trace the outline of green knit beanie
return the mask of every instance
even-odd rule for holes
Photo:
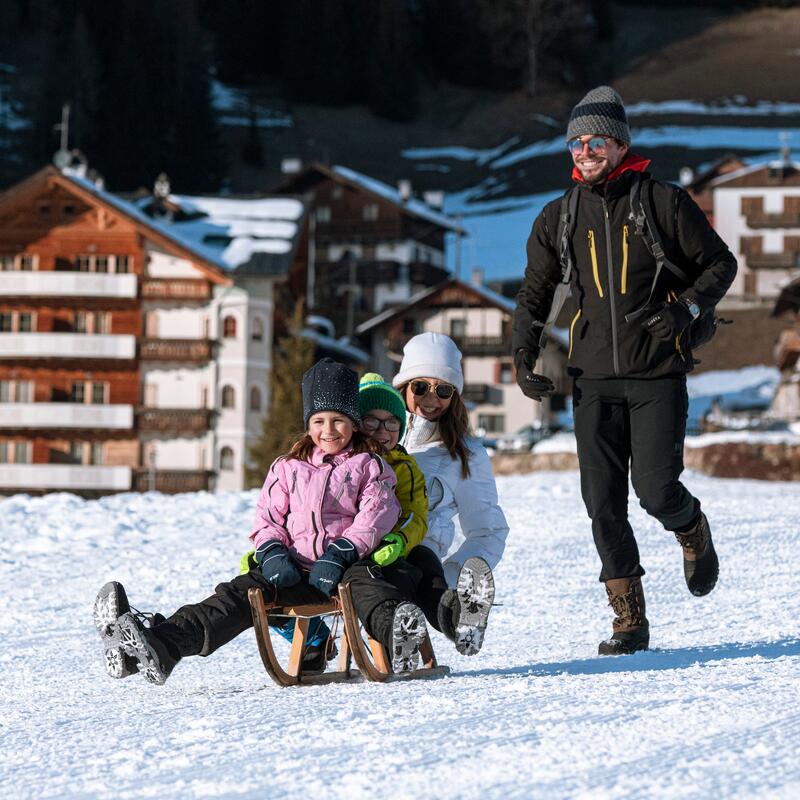
[[[403,438],[406,424],[406,408],[402,397],[398,391],[385,381],[379,373],[366,373],[361,379],[359,385],[359,407],[362,418],[374,409],[380,409],[388,411],[400,421],[401,425],[398,438]]]

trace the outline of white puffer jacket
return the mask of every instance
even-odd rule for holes
[[[408,414],[406,432],[402,443],[408,452],[414,456],[426,479],[429,505],[427,534],[421,543],[435,552],[444,562],[445,575],[450,586],[454,587],[461,567],[470,556],[480,556],[494,569],[503,553],[509,528],[504,515],[498,504],[497,490],[488,455],[482,444],[473,437],[467,437],[465,441],[472,455],[469,461],[470,477],[463,479],[460,460],[451,458],[440,438],[438,424],[418,415]],[[453,518],[458,514],[464,541],[455,551],[451,553],[455,532]]]

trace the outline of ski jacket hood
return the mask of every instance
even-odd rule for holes
[[[350,448],[332,456],[315,447],[309,462],[281,457],[271,465],[257,502],[255,520],[250,536],[255,549],[267,541],[277,541],[286,546],[294,559],[303,567],[308,568],[320,558],[332,541],[345,537],[353,543],[360,557],[364,557],[375,549],[385,534],[391,531],[398,519],[400,506],[394,491],[396,480],[395,473],[383,458],[375,454],[364,453],[354,454]]]

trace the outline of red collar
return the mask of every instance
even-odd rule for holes
[[[603,186],[607,185],[611,181],[628,171],[637,172],[644,172],[650,164],[650,160],[630,152],[629,152],[623,161],[608,176]],[[572,179],[580,183],[585,183],[577,167],[573,165],[572,175]]]

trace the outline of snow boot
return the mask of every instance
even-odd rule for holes
[[[172,654],[166,644],[150,629],[146,628],[140,618],[131,613],[125,613],[118,619],[116,627],[119,633],[119,640],[126,654],[135,660],[145,679],[153,684],[160,685],[164,684],[181,657]]]
[[[677,539],[683,550],[684,575],[687,586],[692,594],[699,597],[708,594],[715,586],[718,578],[719,568],[719,562],[712,540],[710,528],[705,514],[701,511],[699,517],[693,526],[687,530],[674,532]]]
[[[456,650],[463,655],[469,656],[477,654],[481,649],[489,615],[495,597],[495,587],[492,571],[484,560],[478,557],[469,557],[462,567],[458,577],[456,591],[457,598],[453,608],[458,612],[454,621]]]
[[[124,588],[119,582],[112,581],[105,584],[98,593],[95,599],[93,607],[93,616],[94,624],[103,641],[106,673],[111,677],[116,678],[128,677],[138,672],[138,661],[126,654],[122,646],[117,628],[117,621],[120,616],[130,611],[130,606]]]
[[[302,674],[307,675],[323,674],[325,671],[327,663],[335,658],[338,654],[338,649],[333,641],[327,639],[321,643],[311,644],[307,645],[302,661]]]
[[[392,669],[395,674],[414,671],[418,668],[420,655],[420,647],[427,635],[427,629],[424,614],[420,608],[410,602],[402,602],[397,605],[392,618],[391,639],[389,652],[391,659]]]
[[[606,580],[606,590],[609,602],[616,615],[613,621],[613,632],[611,638],[600,642],[598,649],[598,655],[620,655],[648,649],[649,643],[649,624],[645,615],[645,600],[642,588],[641,578],[637,577]]]

